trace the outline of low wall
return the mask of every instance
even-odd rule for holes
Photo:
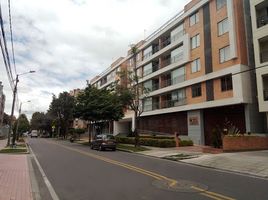
[[[223,151],[234,151],[253,150],[263,150],[268,149],[268,137],[254,136],[225,136],[223,139]]]

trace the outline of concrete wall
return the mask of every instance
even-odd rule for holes
[[[193,140],[194,144],[204,145],[204,127],[203,114],[202,110],[196,110],[194,111],[188,111],[187,113],[188,135],[191,140]]]

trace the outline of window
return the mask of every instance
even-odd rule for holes
[[[197,59],[193,61],[192,61],[191,65],[191,69],[192,73],[193,73],[197,72],[201,70],[200,58]]]
[[[221,9],[222,7],[226,5],[226,0],[216,0],[216,4],[217,10]]]
[[[176,84],[184,81],[185,79],[185,67],[181,67],[177,69],[176,69],[171,72],[171,81],[172,83],[170,84]]]
[[[196,48],[200,46],[200,34],[199,34],[195,35],[195,36],[191,38],[191,49],[192,49]]]
[[[191,89],[192,89],[192,97],[195,98],[193,97],[198,97],[202,95],[201,87],[201,83],[193,85]]]
[[[181,46],[175,49],[171,52],[171,63],[174,63],[180,61],[183,57],[183,47]]]
[[[218,36],[222,35],[227,32],[228,32],[228,18],[227,18],[223,20],[218,23]]]
[[[172,100],[175,104],[175,102],[179,102],[185,100],[186,96],[186,92],[185,89],[181,89],[179,90],[173,91],[171,97]]]
[[[152,91],[152,80],[150,80],[145,82],[144,83],[144,89],[148,90],[149,92]]]
[[[194,12],[194,14],[190,16],[190,26],[192,26],[197,23],[199,22],[199,16],[197,11],[195,14]]]
[[[221,78],[221,91],[226,91],[231,90],[233,89],[232,84],[232,76],[230,75],[226,76],[225,76]]]
[[[220,55],[220,63],[222,63],[226,61],[230,60],[230,46],[227,46],[225,47],[221,49],[220,49],[219,53]]]
[[[152,63],[147,64],[145,67],[144,65],[143,72],[143,76],[145,76],[152,73]]]
[[[151,111],[152,109],[152,97],[151,97],[144,99],[143,104],[143,110],[146,111]]]

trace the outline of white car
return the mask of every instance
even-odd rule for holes
[[[38,135],[38,131],[36,130],[32,130],[30,136],[31,134],[31,138],[34,137],[36,137],[37,139]]]

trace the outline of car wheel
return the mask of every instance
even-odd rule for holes
[[[91,143],[90,148],[93,149],[93,145]]]
[[[98,150],[101,151],[103,150],[103,147],[100,145]]]

